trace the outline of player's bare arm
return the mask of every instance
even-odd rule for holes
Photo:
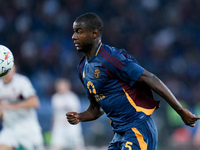
[[[28,98],[24,101],[20,103],[18,103],[18,106],[16,103],[16,107],[21,108],[37,108],[41,105],[40,104],[39,100],[37,96],[32,96]]]
[[[70,124],[78,124],[80,122],[90,121],[94,120],[98,118],[102,115],[103,115],[103,112],[98,105],[94,98],[93,99],[89,99],[90,103],[89,106],[86,111],[82,112],[83,113],[72,112],[68,112],[66,115],[67,119]]]
[[[184,109],[173,94],[163,82],[157,77],[153,74],[145,70],[141,76],[138,80],[138,82],[142,82],[146,84],[155,92],[166,100],[175,111],[179,114],[186,125],[194,127],[195,123],[200,118],[199,116],[197,117],[190,112],[186,109]]]
[[[11,104],[2,102],[0,104],[0,108],[7,109],[13,109],[28,108],[38,108],[40,104],[39,100],[37,96],[32,96],[30,97],[25,100],[20,102],[12,103]]]

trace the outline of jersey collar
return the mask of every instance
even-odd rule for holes
[[[96,51],[95,55],[96,57],[99,51],[101,46],[102,46],[102,42],[100,42]]]

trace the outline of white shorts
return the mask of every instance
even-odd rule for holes
[[[20,146],[27,150],[44,150],[43,145],[43,138],[41,134],[42,133],[36,133],[32,134],[25,132],[16,131],[9,128],[3,128],[0,132],[0,144],[2,144],[16,148]]]

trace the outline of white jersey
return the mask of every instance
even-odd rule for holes
[[[1,132],[0,133],[0,144],[10,144],[10,146],[18,147],[20,145],[26,147],[37,147],[37,145],[43,143],[41,128],[38,121],[37,114],[35,108],[28,108],[26,109],[22,108],[20,109],[14,109],[10,110],[6,109],[3,109],[3,128]],[[0,79],[0,101],[6,103],[15,103],[26,100],[28,98],[36,95],[36,92],[28,78],[22,75],[15,73],[12,80],[8,84],[4,84],[2,79]],[[12,137],[9,137],[9,134],[12,134]],[[28,148],[31,150],[37,148]]]
[[[52,146],[57,146],[62,147],[68,149],[79,150],[83,150],[84,148],[84,142],[82,132],[82,128],[80,123],[76,125],[72,125],[67,122],[66,115],[67,112],[70,111],[80,112],[81,106],[80,101],[77,95],[74,93],[70,91],[64,94],[59,94],[57,93],[52,96],[52,105],[54,113],[54,120],[52,132]]]

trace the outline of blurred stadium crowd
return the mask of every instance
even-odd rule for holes
[[[48,132],[51,128],[50,124],[52,115],[50,98],[54,92],[54,81],[59,77],[65,77],[72,81],[73,90],[81,96],[83,109],[89,104],[85,98],[85,93],[77,74],[76,67],[82,55],[76,51],[71,37],[73,33],[72,25],[75,18],[83,13],[90,12],[96,13],[103,19],[104,23],[103,43],[112,45],[116,47],[125,49],[136,58],[141,65],[148,70],[154,73],[163,80],[176,96],[190,109],[199,116],[200,114],[200,51],[200,0],[104,0],[7,0],[0,0],[0,43],[10,48],[14,55],[16,64],[19,66],[19,72],[28,76],[31,80],[38,93],[41,103],[40,109],[38,110],[39,118],[44,133]],[[175,130],[183,125],[178,120],[171,110],[166,107],[166,102],[161,102],[161,108],[155,112],[154,116],[160,131],[159,136],[159,146],[161,150],[168,149],[171,136]],[[107,145],[112,135],[108,120],[102,116],[99,121],[88,123],[83,123],[83,128],[87,145]],[[193,136],[196,130],[189,128],[190,134],[187,136]]]

